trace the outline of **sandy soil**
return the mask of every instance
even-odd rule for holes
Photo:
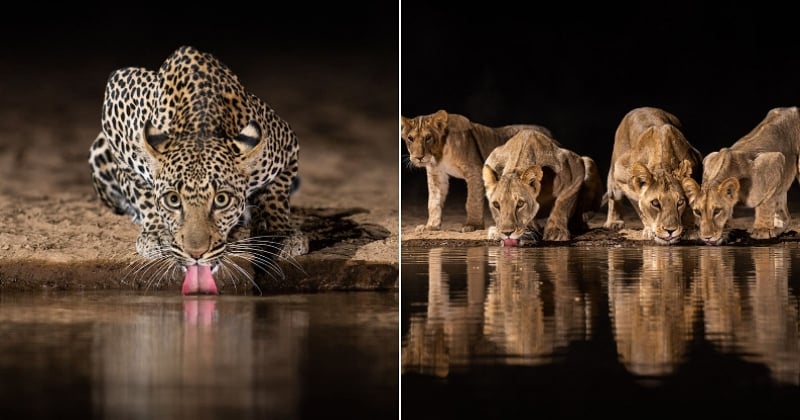
[[[389,50],[384,65],[376,66],[367,56],[317,56],[313,62],[293,55],[237,58],[235,68],[222,53],[216,54],[237,73],[247,88],[267,101],[296,130],[301,143],[300,168],[302,186],[293,198],[294,218],[312,238],[312,253],[297,258],[297,264],[283,264],[287,277],[274,279],[274,290],[367,289],[391,289],[397,287],[399,259],[398,240],[397,106],[398,98],[395,58]],[[153,66],[127,60],[123,57],[97,57],[89,60],[72,60],[49,66],[0,63],[0,290],[17,289],[151,288],[178,288],[179,278],[162,278],[159,272],[135,271],[143,266],[133,247],[139,229],[127,217],[115,215],[97,200],[91,186],[87,159],[89,146],[99,131],[100,111],[106,75],[123,65]]]

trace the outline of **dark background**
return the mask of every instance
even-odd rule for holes
[[[439,109],[463,114],[474,121],[492,126],[514,123],[537,123],[549,127],[565,147],[595,159],[605,182],[611,155],[614,131],[626,112],[640,106],[658,106],[676,115],[682,121],[684,135],[703,155],[736,142],[760,122],[771,108],[797,105],[800,98],[798,27],[792,12],[765,2],[727,3],[722,6],[701,2],[639,2],[635,5],[609,6],[610,2],[565,2],[560,6],[526,3],[492,2],[476,7],[441,7],[403,0],[401,19],[401,114],[407,117],[432,113]],[[427,197],[424,170],[412,170],[403,164],[401,197],[404,203],[414,203]],[[463,181],[451,180],[451,196],[463,190]]]
[[[83,4],[69,2],[53,5],[30,2],[15,5],[0,15],[0,112],[15,105],[17,98],[2,98],[24,86],[33,89],[47,88],[49,77],[70,78],[75,87],[71,93],[75,102],[93,101],[98,104],[98,120],[106,78],[112,71],[125,66],[144,67],[155,70],[180,45],[192,45],[215,56],[234,70],[242,81],[272,78],[273,74],[263,71],[265,59],[280,72],[301,62],[305,70],[318,63],[320,77],[329,77],[335,85],[337,71],[351,67],[353,57],[359,57],[363,67],[374,68],[375,77],[397,76],[399,5],[380,2],[350,5],[327,2],[311,5],[305,2],[264,2],[224,1],[205,4],[194,2],[111,2]],[[270,103],[270,92],[255,92]]]

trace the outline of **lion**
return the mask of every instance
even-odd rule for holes
[[[466,220],[461,229],[462,233],[484,229],[484,188],[481,176],[481,169],[485,160],[494,148],[504,143],[515,134],[524,129],[532,129],[551,135],[550,131],[543,126],[530,124],[517,124],[498,127],[490,127],[473,122],[463,115],[447,113],[444,109],[431,114],[411,118],[401,117],[401,135],[409,154],[410,163],[417,167],[424,167],[427,173],[428,195],[428,216],[427,223],[416,227],[416,232],[440,230],[442,212],[448,192],[450,176],[466,180],[467,189],[466,210]]]
[[[535,221],[536,216],[547,219],[541,237],[545,241],[569,241],[573,232],[588,230],[588,221],[592,214],[601,207],[602,183],[594,160],[564,148],[547,133],[535,130],[523,130],[493,151],[486,160],[482,172],[486,194],[496,226],[489,229],[488,238],[494,240],[501,240],[503,245],[514,246],[536,243],[539,238],[539,227]]]
[[[689,143],[681,131],[681,124],[677,117],[661,109],[652,107],[640,107],[632,110],[625,115],[616,131],[607,183],[607,189],[603,200],[609,209],[604,227],[613,230],[622,229],[625,224],[620,211],[623,197],[627,197],[643,223],[642,238],[648,240],[653,239],[657,245],[674,245],[688,232],[694,228],[693,212],[687,211],[687,200],[680,181],[698,175],[702,159],[701,153]]]
[[[699,239],[709,245],[720,245],[728,241],[723,232],[732,215],[736,203],[754,209],[754,221],[748,233],[752,239],[762,240],[778,237],[790,223],[790,215],[787,205],[787,193],[796,178],[800,183],[800,171],[797,166],[800,159],[800,114],[797,107],[772,108],[763,120],[751,131],[732,145],[708,154],[703,161],[702,185],[688,178],[682,183],[699,228]]]

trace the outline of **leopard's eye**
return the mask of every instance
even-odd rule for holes
[[[224,192],[218,192],[214,198],[214,209],[223,209],[227,207],[232,203],[231,194]]]
[[[179,210],[181,207],[181,197],[176,191],[170,191],[162,195],[162,202],[164,206],[170,209],[175,210]]]
[[[660,202],[657,200],[652,200],[651,202],[651,206],[654,208],[659,209],[661,208]]]

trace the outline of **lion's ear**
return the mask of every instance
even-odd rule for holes
[[[444,110],[439,110],[431,116],[431,124],[437,128],[438,130],[442,130],[446,127],[448,118],[448,113]]]
[[[734,177],[730,177],[725,180],[719,184],[718,188],[718,192],[727,200],[732,201],[737,201],[740,187],[740,184],[738,179]]]
[[[699,185],[693,178],[689,177],[684,177],[681,181],[682,186],[685,194],[688,199],[690,204],[694,203],[699,193],[700,189]]]
[[[482,176],[486,192],[487,198],[495,188],[497,183],[497,173],[488,165],[484,165],[482,171]]]
[[[405,136],[410,129],[412,124],[412,119],[401,116],[401,132],[402,136]]]
[[[543,171],[541,166],[537,165],[532,165],[525,170],[520,176],[520,180],[525,184],[537,189],[540,184],[541,180],[543,176]]]
[[[642,164],[636,161],[631,167],[630,172],[631,176],[629,180],[629,184],[632,189],[638,194],[645,187],[653,182],[653,178],[651,172]]]
[[[693,165],[691,161],[687,159],[684,159],[679,166],[673,173],[676,178],[681,179],[687,177],[691,177],[692,173],[692,167]]]

